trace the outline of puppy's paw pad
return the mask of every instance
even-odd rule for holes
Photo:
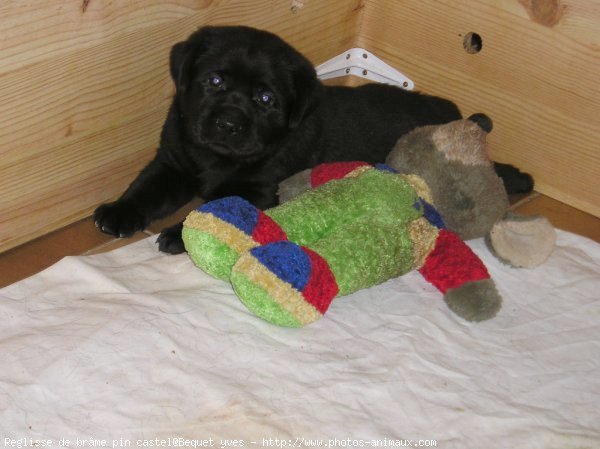
[[[178,223],[178,224],[163,230],[162,231],[156,241],[159,247],[159,251],[170,254],[177,254],[184,253],[185,251],[184,243],[182,239],[182,223]]]
[[[132,236],[135,232],[143,230],[147,223],[142,214],[130,206],[117,202],[105,204],[97,208],[94,213],[93,218],[96,227],[103,232],[121,238]]]

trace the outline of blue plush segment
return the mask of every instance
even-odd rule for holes
[[[310,279],[311,267],[310,258],[297,244],[287,241],[280,241],[257,247],[250,250],[251,254],[264,266],[282,280],[290,284],[299,291],[301,292]]]
[[[424,216],[428,221],[432,225],[439,229],[443,229],[446,227],[442,217],[441,216],[434,206],[429,203],[421,198],[419,198],[418,202],[414,204],[416,210],[422,210]]]
[[[257,208],[241,197],[232,196],[208,202],[199,207],[197,211],[206,213],[210,213],[226,222],[235,226],[246,234],[251,236],[258,222],[258,212]]]
[[[397,173],[399,172],[387,164],[379,163],[375,165],[375,168],[381,171],[387,171],[393,173]]]

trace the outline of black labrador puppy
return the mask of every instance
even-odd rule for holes
[[[445,123],[462,117],[455,104],[447,100],[386,85],[370,84],[355,88],[324,86],[317,78],[314,68],[307,59],[277,36],[261,30],[238,26],[234,27],[204,27],[173,47],[170,56],[170,71],[176,87],[176,92],[162,131],[160,145],[155,156],[116,202],[100,206],[94,213],[95,224],[104,232],[124,238],[145,228],[153,220],[169,215],[196,196],[208,200],[238,194],[263,209],[277,205],[277,184],[292,174],[324,162],[359,160],[375,163],[382,162],[400,136],[419,126]],[[532,190],[532,178],[511,166],[497,165],[509,193]],[[160,251],[175,254],[184,251],[181,235],[182,224],[161,231],[158,241]],[[484,114],[472,116],[482,126],[490,128],[492,123]]]

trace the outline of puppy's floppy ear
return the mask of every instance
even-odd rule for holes
[[[192,45],[187,41],[176,43],[172,48],[170,54],[170,72],[173,80],[178,91],[184,91],[189,83],[189,74],[190,74],[193,57]]]
[[[295,93],[295,100],[290,113],[288,124],[289,128],[295,128],[299,126],[304,117],[312,111],[317,105],[320,99],[321,93],[323,87],[321,83],[317,78],[315,70],[310,63],[304,59],[294,68],[293,75],[293,81]]]
[[[185,91],[190,82],[194,66],[198,57],[206,52],[213,45],[214,35],[219,32],[217,27],[204,26],[195,32],[185,41],[175,44],[172,48],[170,54],[170,72],[174,82],[178,91]]]

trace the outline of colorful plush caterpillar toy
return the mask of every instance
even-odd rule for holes
[[[408,138],[400,141],[388,160],[394,167],[394,154],[400,152],[408,154],[416,148],[426,158],[428,150],[448,170],[455,163],[484,174],[485,183],[478,182],[477,207],[466,202],[475,213],[482,204],[487,213],[480,212],[478,225],[461,216],[447,218],[436,205],[439,196],[419,174],[401,174],[388,165],[371,166],[361,162],[345,162],[322,165],[294,176],[280,185],[280,196],[290,200],[264,212],[239,197],[229,197],[206,203],[188,216],[184,224],[183,236],[187,251],[195,264],[212,276],[230,281],[236,293],[249,310],[265,320],[281,326],[300,327],[321,319],[334,298],[372,286],[416,269],[442,292],[449,308],[466,320],[479,321],[494,317],[501,305],[501,299],[485,266],[448,224],[459,227],[462,219],[469,234],[482,225],[488,231],[501,222],[508,204],[501,181],[495,174],[480,139],[486,134],[472,122],[461,120],[453,124],[460,127],[461,140],[451,148],[440,148],[439,130],[453,130],[447,140],[456,141],[456,130],[445,125],[417,130],[425,133],[417,136],[420,147]],[[480,142],[476,151],[484,155],[472,158],[474,141]],[[511,261],[512,254],[500,248],[500,256]],[[528,225],[530,220],[517,220]]]

